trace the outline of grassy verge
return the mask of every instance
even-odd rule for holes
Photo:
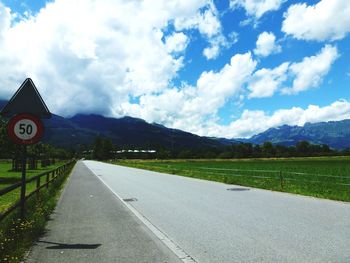
[[[343,201],[350,201],[350,157],[320,157],[316,158],[297,158],[265,159],[207,160],[123,160],[115,163],[118,164],[138,168],[190,177],[226,183],[292,193]]]
[[[21,172],[15,172],[11,171],[11,162],[5,162],[0,164],[0,189],[4,188],[20,181],[21,179]],[[17,201],[19,200],[20,192],[20,188],[19,188],[5,195],[0,197],[0,212],[5,210]],[[29,179],[41,173],[52,170],[64,164],[64,162],[58,162],[54,165],[51,165],[44,168],[39,168],[35,170],[27,170],[26,178]],[[26,195],[30,194],[32,191],[36,189],[36,182],[32,182],[26,185]]]
[[[26,202],[26,216],[25,220],[19,220],[19,212],[18,209],[1,221],[0,232],[0,262],[22,262],[26,251],[30,248],[35,240],[44,233],[45,226],[50,215],[54,209],[64,183],[71,170],[68,170],[67,174],[57,178],[49,187],[48,189],[42,189],[38,195],[34,196]]]

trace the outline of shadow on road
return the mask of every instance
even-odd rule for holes
[[[49,246],[45,248],[47,249],[95,249],[101,246],[101,244],[68,244],[60,243],[45,241],[38,241],[38,243],[52,244],[54,246]]]

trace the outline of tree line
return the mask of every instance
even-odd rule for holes
[[[285,157],[298,157],[321,156],[350,155],[350,149],[339,151],[332,149],[326,144],[319,145],[317,144],[312,144],[307,141],[300,141],[294,146],[290,146],[276,145],[270,142],[265,142],[260,145],[255,145],[251,143],[238,143],[227,146],[219,147],[211,147],[198,149],[184,148],[178,149],[174,148],[158,147],[154,148],[157,152],[153,153],[141,151],[141,148],[132,147],[123,149],[116,146],[107,138],[97,137],[90,148],[90,151],[85,151],[84,157],[98,160],[117,159],[182,159],[203,158],[207,159],[216,158],[220,159],[243,158],[262,158]],[[130,151],[135,148],[136,151]],[[121,150],[131,150],[127,151],[119,151]]]

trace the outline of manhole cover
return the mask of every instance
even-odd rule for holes
[[[248,191],[251,189],[245,188],[229,188],[226,190],[231,191]]]
[[[126,198],[124,199],[123,200],[123,201],[128,202],[138,201],[137,200],[136,198]]]

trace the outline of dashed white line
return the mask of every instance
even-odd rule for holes
[[[197,261],[187,253],[177,244],[172,240],[164,233],[154,225],[144,216],[139,212],[130,204],[124,201],[108,184],[104,182],[102,178],[95,173],[91,168],[84,164],[109,190],[132,212],[152,233],[156,235],[156,237],[176,255],[182,262],[187,263],[197,263]]]

